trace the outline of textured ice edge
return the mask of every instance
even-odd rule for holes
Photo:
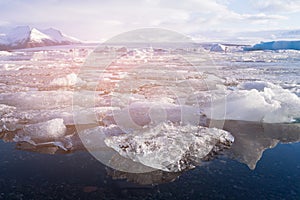
[[[211,159],[216,154],[224,149],[229,148],[234,141],[234,137],[229,132],[214,128],[209,128],[198,126],[187,125],[183,126],[178,126],[168,123],[162,123],[153,127],[149,127],[144,130],[116,136],[107,137],[104,142],[108,146],[112,148],[122,156],[133,160],[133,161],[142,163],[143,165],[158,169],[171,172],[177,172],[193,168],[198,165],[203,161]]]

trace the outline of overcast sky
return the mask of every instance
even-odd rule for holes
[[[186,34],[194,35],[199,33],[218,32],[226,31],[226,33],[241,31],[284,29],[300,29],[300,0],[186,0],[182,1],[170,0],[78,0],[0,0],[0,26],[29,25],[33,27],[43,28],[54,27],[69,35],[76,37],[83,40],[93,40],[98,41],[106,39],[123,32],[139,28],[152,27],[158,27],[170,29]]]

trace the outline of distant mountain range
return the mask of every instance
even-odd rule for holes
[[[43,29],[32,28],[28,26],[19,26],[9,30],[5,30],[2,34],[0,29],[0,50],[7,50],[27,48],[46,46],[61,45],[66,45],[71,44],[82,43],[78,39],[68,36],[64,34],[60,31],[52,28],[41,30]]]
[[[27,26],[19,26],[15,27],[0,27],[0,50],[9,50],[27,48],[47,46],[76,44],[83,42],[75,38],[68,36],[64,34],[59,30],[52,28],[46,29],[42,29],[34,28]],[[207,43],[214,42],[230,44],[241,44],[246,45],[255,44],[261,41],[265,41],[292,40],[300,40],[300,30],[270,30],[268,31],[237,32],[225,31],[207,31],[197,32],[189,34],[190,37],[199,42]],[[157,31],[157,41],[166,41],[169,37],[169,40],[176,41],[181,40],[185,41],[184,38],[173,38],[177,35],[175,34],[171,37],[166,33],[161,31]],[[122,41],[138,41],[141,36],[137,35],[123,34],[122,37],[117,37]],[[145,41],[145,36],[147,40],[147,33],[143,33],[141,29],[141,35],[143,36],[142,41]]]

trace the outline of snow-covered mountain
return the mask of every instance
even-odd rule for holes
[[[80,43],[80,41],[79,40],[72,37],[66,35],[62,33],[58,30],[51,28],[43,30],[35,28],[32,28],[28,26],[20,26],[13,28],[5,33],[0,33],[0,50],[5,50],[25,48],[38,47],[42,46],[63,45],[72,44],[76,43]]]

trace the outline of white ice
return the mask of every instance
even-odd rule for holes
[[[218,152],[224,148],[229,147],[234,140],[233,136],[227,132],[219,129],[188,125],[182,126],[174,125],[170,123],[161,123],[155,126],[142,129],[144,130],[134,131],[132,133],[109,137],[105,139],[105,144],[117,151],[120,155],[131,159],[136,162],[140,162],[144,165],[157,169],[175,172],[194,167],[194,163],[200,163],[202,159],[206,159],[212,151]]]
[[[271,42],[262,42],[258,44],[256,44],[251,47],[244,48],[244,50],[249,50],[247,51],[256,50],[284,50],[288,49],[295,50],[300,50],[300,41],[273,41]]]
[[[220,97],[216,97],[215,104],[211,107],[204,109],[205,114],[209,117],[214,119],[223,120],[235,120],[250,121],[270,123],[280,123],[284,122],[291,123],[296,119],[300,117],[300,98],[294,93],[288,90],[281,87],[268,82],[258,81],[248,82],[240,83],[235,89],[226,91],[226,96]],[[211,115],[211,110],[214,110],[214,116]]]
[[[72,74],[69,74],[64,77],[56,78],[50,82],[50,85],[55,86],[81,86],[86,84],[86,82],[79,78],[75,73],[70,73]]]
[[[225,45],[219,44],[215,44],[211,46],[213,47],[210,48],[210,51],[215,52],[225,52],[227,47]]]
[[[22,130],[18,131],[17,136],[19,138],[25,138],[26,141],[31,140],[36,142],[39,141],[52,141],[63,138],[65,135],[66,131],[66,127],[64,124],[63,119],[57,118],[56,119],[52,119],[48,121],[38,123],[34,124],[25,125]]]
[[[169,103],[164,103],[144,101],[138,101],[140,102],[135,102],[124,108],[123,109],[112,112],[111,116],[114,120],[114,123],[118,124],[125,132],[130,132],[131,130],[140,129],[145,126],[152,124],[152,125],[161,123],[162,122],[171,122],[184,125],[188,124],[195,125],[206,125],[207,121],[206,117],[200,108],[184,105],[176,105]],[[104,120],[105,124],[108,122]],[[109,119],[107,116],[105,119]]]

